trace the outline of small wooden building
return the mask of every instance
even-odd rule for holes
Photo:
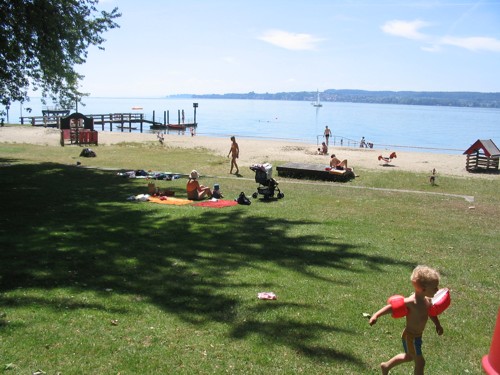
[[[467,157],[466,166],[466,170],[470,172],[497,172],[499,168],[500,151],[493,141],[491,139],[487,140],[478,140],[467,149],[464,153]]]
[[[61,119],[60,122],[60,128],[63,129],[82,128],[90,130],[94,130],[94,122],[93,118],[85,117],[87,116],[77,112]]]
[[[93,118],[87,117],[80,113],[74,113],[60,120],[61,137],[60,140],[61,146],[65,145],[66,141],[68,141],[72,144],[87,145],[91,144],[98,145],[98,132],[94,130],[94,122]]]

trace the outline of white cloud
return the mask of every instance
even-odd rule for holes
[[[482,50],[487,51],[500,52],[500,40],[494,38],[486,37],[468,37],[462,38],[454,37],[446,36],[448,37],[443,37],[440,41],[441,44],[446,45],[450,45],[463,48],[474,51],[478,51]]]
[[[500,40],[489,37],[455,37],[451,36],[439,37],[421,33],[419,30],[430,25],[429,23],[419,20],[409,21],[393,20],[387,22],[381,27],[382,31],[388,34],[414,40],[422,41],[428,43],[428,44],[420,48],[423,50],[429,52],[437,52],[442,50],[442,46],[448,45],[466,49],[473,51],[485,51],[500,52]]]
[[[406,38],[414,40],[422,40],[426,38],[426,35],[419,32],[420,29],[430,25],[429,23],[420,20],[408,21],[397,20],[393,20],[385,23],[381,28],[384,32],[389,34]]]
[[[422,50],[428,52],[440,52],[442,49],[441,45],[437,43],[433,43],[435,44],[432,44],[421,47]]]
[[[324,39],[317,38],[309,34],[304,34],[292,33],[284,31],[278,30],[269,30],[262,35],[258,39],[262,40],[266,42],[285,49],[294,50],[314,50],[319,42]]]

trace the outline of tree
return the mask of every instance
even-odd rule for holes
[[[86,62],[89,46],[96,46],[100,49],[104,49],[101,45],[106,41],[101,35],[110,29],[120,27],[114,20],[121,16],[116,7],[110,12],[97,10],[98,0],[0,0],[0,64],[0,101],[5,107],[14,101],[24,102],[29,100],[28,89],[41,90],[42,98],[49,98],[63,106],[68,106],[87,94],[79,93],[79,83],[84,77],[75,71],[75,66]]]

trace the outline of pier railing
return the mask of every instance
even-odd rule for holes
[[[336,135],[331,135],[329,141],[329,146],[337,146],[355,148],[366,148],[370,149],[374,148],[379,149],[405,149],[415,151],[443,151],[462,152],[463,150],[451,148],[446,148],[428,147],[422,146],[400,145],[377,143],[373,143],[366,140],[362,147],[362,142],[351,139],[347,137]],[[316,135],[318,147],[325,139],[324,135]]]
[[[360,143],[359,141],[354,140],[347,137],[336,135],[332,135],[329,139],[329,145],[332,146],[336,146],[355,147],[359,147]],[[324,143],[325,139],[324,135],[318,135],[316,136],[317,140],[317,145],[319,146],[323,141]]]
[[[156,116],[154,110],[151,117],[146,116],[142,113],[119,113],[97,114],[90,114],[85,116],[94,119],[94,127],[101,127],[102,131],[109,128],[109,131],[113,131],[113,127],[122,131],[140,130],[141,134],[144,130],[144,125],[149,124],[151,129],[156,130],[168,130],[184,131],[188,128],[194,128],[198,125],[188,119],[182,122],[179,118],[176,123],[170,123],[169,112],[165,111],[162,118]],[[53,127],[60,128],[60,121],[63,116],[51,115],[47,116],[26,116],[20,117],[21,124],[30,124],[34,126]]]
[[[92,114],[86,116],[94,119],[94,125],[99,124],[103,124],[107,123],[112,124],[118,123],[123,124],[127,122],[136,122],[145,121],[144,114],[140,113],[119,113],[115,114],[111,113],[112,114]],[[55,127],[59,127],[60,120],[63,116],[50,115],[48,116],[26,116],[20,117],[20,121],[22,125],[26,124],[30,124],[34,126]]]

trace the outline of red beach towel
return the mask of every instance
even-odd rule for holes
[[[193,204],[193,206],[203,207],[216,208],[220,208],[225,207],[234,206],[238,204],[236,201],[232,200],[220,200],[220,199],[216,201],[209,200]]]

